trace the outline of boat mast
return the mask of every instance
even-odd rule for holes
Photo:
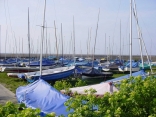
[[[130,0],[130,76],[132,76],[132,0]]]
[[[97,36],[98,26],[99,18],[100,10],[99,8],[98,18],[96,31],[95,40],[93,53],[93,57],[92,68],[94,64],[93,65],[95,57],[95,52],[96,40]]]
[[[1,24],[0,26],[0,55],[1,53]],[[1,54],[0,57],[1,59]]]
[[[23,37],[22,39],[22,54],[24,58],[23,47]]]
[[[56,29],[55,20],[54,23],[55,33],[56,45],[56,50],[57,54],[56,52],[57,58],[58,61],[58,44],[57,40],[58,42],[57,38]]]
[[[74,47],[74,66],[75,64],[75,60],[76,62],[75,57],[75,33],[74,20],[74,15],[73,18],[73,41],[74,45],[73,43]]]
[[[63,54],[63,41],[62,28],[62,22],[61,25],[61,34],[62,46],[62,67],[63,65],[63,57],[64,59]]]
[[[91,36],[92,26],[90,30],[90,34],[89,47],[89,56],[91,53],[90,43],[91,41]]]
[[[106,44],[106,32],[105,35],[105,53],[103,54],[107,55],[107,52],[106,47],[107,49]]]
[[[47,22],[45,22],[46,24],[46,42],[45,46],[46,44],[45,48],[46,54],[45,56],[47,59],[48,55],[48,51],[47,47],[48,49],[47,38]]]
[[[69,59],[71,57],[70,52],[74,53],[73,52],[73,42],[72,37],[72,33],[71,31],[71,36],[69,49]]]
[[[108,55],[108,59],[111,60],[111,55],[110,42],[110,35],[109,37],[109,42]]]
[[[29,54],[29,67],[30,65],[30,28],[29,23],[30,25],[29,20],[29,7],[28,9],[28,42]]]
[[[141,59],[142,65],[142,69],[144,69],[144,64],[143,57],[142,44],[141,37],[141,33],[138,21],[137,13],[135,1],[133,0],[134,6],[134,14],[136,21],[137,26],[138,36],[140,47]]]
[[[5,47],[5,61],[6,59],[6,47],[8,34],[8,30],[6,30],[6,34]]]
[[[146,54],[147,58],[150,68],[152,75],[153,73],[153,69],[152,71],[151,63],[149,59],[149,58],[145,44],[142,36],[142,32],[141,35],[142,43],[143,43]]]
[[[88,29],[88,39],[86,45],[87,43],[87,56],[89,59],[89,50],[88,52],[89,48],[89,27]]]
[[[45,0],[44,11],[43,25],[42,28],[43,32],[42,30],[43,35],[42,33],[41,43],[41,47],[40,58],[40,76],[42,76],[42,58],[43,46],[44,34],[45,22],[45,18],[46,4],[46,0]]]
[[[119,58],[121,62],[121,19],[120,21],[120,57]]]

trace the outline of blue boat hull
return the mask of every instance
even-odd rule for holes
[[[39,79],[40,78],[44,80],[47,81],[53,80],[57,80],[69,77],[71,75],[74,73],[74,69],[71,69],[71,70],[59,72],[60,73],[51,74],[43,75],[40,77],[40,75],[35,75],[31,77],[31,79],[27,78],[25,79],[29,82],[34,82],[34,81]]]

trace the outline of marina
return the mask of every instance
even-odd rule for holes
[[[156,12],[155,1],[137,1],[133,0],[127,1],[112,1],[108,0],[88,1],[79,0],[77,1],[69,0],[65,1],[57,0],[29,0],[25,1],[15,0],[13,1],[6,0],[1,1],[0,26],[0,116],[7,117],[13,117],[17,116],[32,117],[38,116],[43,117],[103,117],[152,117],[156,115],[156,70],[155,33],[155,16]]]

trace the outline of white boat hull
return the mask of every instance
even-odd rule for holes
[[[125,69],[121,69],[120,67],[118,68],[120,72],[125,72],[130,71],[130,68],[128,67],[123,68]],[[136,72],[140,70],[140,68],[138,67],[134,68],[132,68],[132,72]]]

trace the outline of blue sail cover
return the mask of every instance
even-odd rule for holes
[[[0,60],[0,64],[6,64],[10,64],[6,62],[8,61],[4,60]]]
[[[12,63],[16,63],[20,61],[20,59],[18,58],[10,58],[6,60],[6,62],[11,64]]]
[[[138,62],[132,62],[132,68],[135,68],[139,66]],[[130,62],[126,64],[125,67],[130,67]]]
[[[51,66],[57,64],[53,61],[48,59],[43,59],[42,62],[42,66]],[[26,65],[31,66],[40,66],[40,61],[39,60],[37,61],[32,61],[29,65],[29,63]]]
[[[121,80],[130,78],[130,74],[123,76],[109,80],[105,81],[106,82],[114,82],[121,81]],[[142,76],[143,80],[146,76],[146,72],[145,74],[144,70],[140,70],[140,71],[132,73],[132,76],[135,76],[133,77],[138,76]]]
[[[21,86],[17,88],[16,92],[16,96],[19,103],[24,103],[26,106],[34,109],[37,108],[41,109],[42,112],[47,113],[55,112],[57,116],[62,115],[67,116],[69,112],[69,110],[67,113],[66,108],[67,108],[64,104],[69,98],[69,96],[64,95],[54,88],[49,84],[45,81],[41,79],[40,79],[26,86]]]

